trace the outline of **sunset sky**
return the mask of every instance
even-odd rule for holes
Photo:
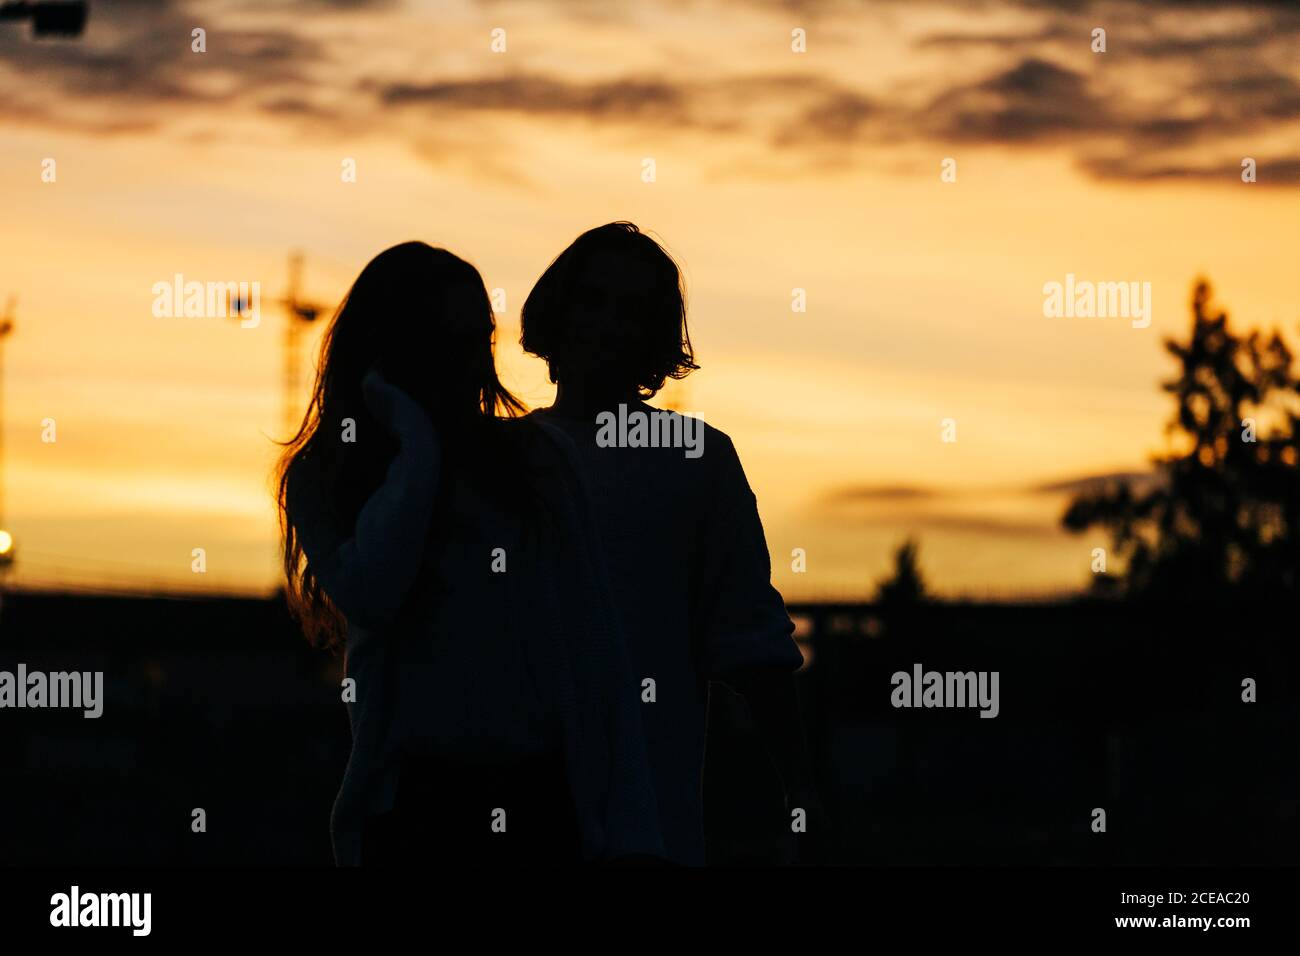
[[[303,251],[306,295],[332,307],[367,260],[386,246],[412,238],[451,248],[507,293],[497,355],[505,378],[532,406],[551,401],[544,365],[518,350],[518,309],[539,273],[583,229],[625,218],[658,236],[685,268],[700,369],[666,397],[732,435],[761,505],[778,585],[790,600],[866,596],[904,536],[919,537],[923,570],[942,594],[1040,595],[1086,586],[1093,539],[1058,530],[1070,487],[1089,476],[1142,471],[1163,447],[1170,404],[1157,387],[1173,370],[1160,339],[1186,332],[1192,280],[1205,274],[1236,325],[1300,329],[1294,270],[1300,193],[1300,9],[1290,4],[963,2],[792,3],[766,2],[513,3],[157,2],[94,2],[82,39],[33,40],[28,25],[0,22],[1,301],[16,295],[15,332],[5,340],[5,522],[18,542],[13,584],[265,592],[276,586],[277,539],[269,475],[280,430],[281,309],[290,250]],[[1123,318],[1044,318],[1043,285],[1073,274],[1080,280],[1151,282],[1154,320],[1142,330]],[[261,324],[153,316],[154,283],[186,279],[261,282]],[[1258,161],[1258,183],[1241,182],[1242,158]],[[791,572],[791,549],[807,550],[807,573]],[[190,572],[195,547],[207,549],[207,574]],[[807,312],[791,312],[792,288],[806,289]],[[192,29],[206,29],[206,53],[191,51]],[[957,442],[941,442],[941,421],[956,420]],[[957,182],[940,180],[943,159],[956,159]],[[806,30],[806,53],[791,51],[792,30]],[[1091,51],[1095,27],[1106,29],[1106,53]],[[42,442],[42,420],[56,421],[57,441]],[[302,343],[310,370],[319,327]],[[56,160],[56,182],[42,182],[44,160]],[[346,159],[356,160],[356,183],[340,176]],[[642,181],[643,160],[655,160],[655,182]]]

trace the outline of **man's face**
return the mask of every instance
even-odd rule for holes
[[[637,258],[599,251],[589,256],[570,292],[565,311],[562,377],[609,381],[616,384],[633,384],[622,380],[635,375],[628,367],[636,367],[649,342],[647,322],[655,278],[651,267]]]

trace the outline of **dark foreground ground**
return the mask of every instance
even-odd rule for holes
[[[808,664],[799,676],[801,700],[824,799],[837,828],[833,857],[845,863],[1243,864],[1300,862],[1300,676],[1296,608],[1142,610],[1121,605],[954,605],[890,611],[863,605],[795,607]],[[105,671],[105,716],[87,721],[79,712],[0,709],[0,862],[7,864],[329,863],[328,815],[349,747],[347,717],[339,698],[340,662],[307,649],[277,600],[173,600],[8,595],[0,612],[0,669]],[[760,862],[780,858],[786,836],[776,779],[751,735],[743,702],[715,687],[706,770],[706,828],[713,862]],[[920,663],[925,671],[999,671],[999,715],[981,720],[976,709],[901,709],[891,706],[891,675]],[[206,810],[207,833],[191,832],[191,811]],[[1257,681],[1257,703],[1241,701],[1246,677]],[[1106,833],[1092,832],[1095,807],[1106,810]]]

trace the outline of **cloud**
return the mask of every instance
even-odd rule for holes
[[[1300,8],[1286,2],[1256,3],[1245,0],[1111,0],[1062,4],[1038,0],[1020,0],[1019,4],[1034,21],[1023,30],[944,30],[919,37],[916,49],[938,51],[962,60],[978,53],[986,69],[989,56],[1018,59],[1016,66],[984,78],[959,80],[934,98],[935,118],[927,123],[923,115],[902,118],[902,125],[922,123],[931,137],[950,141],[1025,146],[1046,143],[1068,147],[1079,169],[1097,179],[1141,182],[1178,179],[1235,182],[1239,136],[1277,132],[1279,125],[1300,122],[1300,85],[1291,70],[1300,53]],[[1272,182],[1292,185],[1297,181],[1289,158],[1278,161]],[[1108,53],[1092,54],[1089,44],[1093,27],[1107,27]],[[1188,158],[1191,147],[1237,158],[1223,165]]]
[[[317,12],[342,13],[363,13],[401,8],[404,0],[291,0],[286,6],[302,10],[307,13]]]
[[[943,493],[926,487],[906,485],[865,485],[861,486],[850,486],[831,490],[823,497],[826,503],[832,505],[856,503],[909,501],[939,498]]]
[[[1242,136],[1280,136],[1300,125],[1300,82],[1292,66],[1300,52],[1300,8],[1285,4],[1173,0],[1055,3],[1019,0],[1025,27],[988,30],[965,3],[945,3],[973,29],[950,27],[914,37],[916,67],[887,90],[867,87],[877,78],[870,67],[817,71],[815,59],[763,71],[760,59],[679,68],[665,44],[662,70],[622,65],[615,41],[606,59],[585,62],[579,78],[559,63],[502,74],[505,58],[461,58],[454,71],[435,62],[376,56],[385,42],[399,42],[423,26],[418,14],[396,1],[299,0],[267,6],[247,1],[218,5],[183,0],[121,0],[94,6],[85,37],[77,41],[33,42],[22,29],[0,29],[0,73],[10,73],[3,122],[48,125],[106,137],[144,133],[196,118],[233,137],[230,120],[247,116],[323,135],[375,134],[404,141],[432,162],[460,162],[481,153],[484,140],[509,148],[508,134],[470,120],[523,115],[544,124],[580,120],[599,127],[629,125],[729,138],[736,146],[730,172],[768,163],[785,170],[856,166],[868,155],[953,145],[1064,149],[1082,173],[1102,181],[1235,180]],[[880,18],[906,24],[907,6],[897,3],[874,8],[809,7],[866,30]],[[668,34],[641,35],[647,25],[627,16],[600,17],[599,29],[642,49]],[[1300,185],[1296,154],[1270,160],[1260,182]],[[454,111],[475,135],[429,134],[428,122]],[[587,22],[601,8],[541,4],[545,16]],[[731,7],[727,0],[711,5],[682,3],[674,15],[702,20]],[[1095,56],[1087,47],[1092,24],[1106,22],[1113,51]],[[208,53],[191,53],[189,35],[196,24],[208,29]],[[357,6],[377,16],[364,33],[353,28]],[[774,2],[755,8],[775,23],[785,8]]]
[[[1027,491],[1037,494],[1064,494],[1073,495],[1101,493],[1122,484],[1129,484],[1137,493],[1144,493],[1159,485],[1163,480],[1161,475],[1154,471],[1137,472],[1133,471],[1119,471],[1113,472],[1072,477],[1031,486]]]
[[[382,104],[389,106],[407,106],[414,105],[475,111],[512,111],[538,116],[573,115],[595,120],[629,121],[650,119],[665,122],[686,121],[688,96],[685,88],[661,80],[625,78],[583,83],[566,81],[553,77],[533,74],[491,78],[413,83],[363,84],[363,88],[371,90]]]
[[[903,501],[934,501],[997,495],[1021,495],[1094,493],[1118,483],[1131,483],[1144,489],[1153,486],[1162,479],[1157,471],[1118,471],[1089,474],[1027,485],[996,489],[957,489],[905,484],[876,485],[872,484],[842,486],[828,490],[822,497],[821,502],[829,506],[898,502]]]
[[[1195,95],[1214,98],[1218,120],[1238,129],[1270,122],[1295,120],[1300,117],[1300,82],[1288,75],[1271,70],[1254,67],[1235,75],[1216,76],[1193,85],[1190,91]]]
[[[920,49],[934,48],[943,50],[985,47],[1004,49],[1028,46],[1038,47],[1047,42],[1066,39],[1074,36],[1073,31],[1061,24],[1053,24],[1032,32],[1005,32],[995,33],[961,32],[934,33],[923,36],[915,45]]]
[[[1080,136],[1105,128],[1108,122],[1108,108],[1090,93],[1083,75],[1037,58],[1029,58],[1011,68],[968,86],[953,87],[937,96],[914,118],[933,138],[962,142],[1022,142],[1062,136]]]
[[[951,83],[919,104],[887,103],[840,89],[828,91],[772,142],[778,147],[827,149],[855,143],[867,147],[884,143],[961,144],[983,146],[1065,146],[1079,169],[1097,180],[1142,182],[1180,179],[1237,183],[1241,157],[1259,150],[1241,151],[1241,137],[1273,132],[1283,125],[1300,123],[1300,82],[1290,75],[1253,63],[1169,88],[1153,83],[1145,98],[1127,97],[1113,76],[1100,78],[1032,55],[1009,67]],[[1283,186],[1299,183],[1295,153],[1268,160],[1269,182]],[[1221,161],[1189,160],[1188,150],[1195,146],[1199,157],[1210,151],[1224,157]]]
[[[0,29],[0,66],[19,79],[7,85],[7,105],[18,104],[23,120],[99,135],[114,124],[128,123],[141,128],[157,128],[168,118],[206,108],[224,114],[254,98],[279,89],[310,88],[309,70],[328,61],[323,45],[289,25],[274,27],[227,27],[224,16],[204,6],[157,0],[121,0],[93,6],[84,37],[74,40],[32,41],[23,29]],[[193,52],[190,34],[197,26],[207,30],[207,53]],[[39,106],[39,119],[31,114]]]
[[[1141,495],[1158,486],[1163,479],[1158,471],[1116,471],[1065,478],[1048,482],[1000,488],[940,488],[917,485],[849,485],[830,489],[814,503],[813,514],[835,523],[894,528],[899,526],[914,532],[932,531],[965,533],[987,536],[1049,538],[1060,536],[1059,512],[1052,499],[1104,492],[1120,484],[1128,484]]]
[[[1218,182],[1228,184],[1240,183],[1241,156],[1227,156],[1219,164],[1180,164],[1174,163],[1152,164],[1144,162],[1141,156],[1124,156],[1116,158],[1091,158],[1082,161],[1083,167],[1097,179],[1145,182],[1178,181]],[[1290,186],[1300,185],[1300,155],[1271,159],[1261,155],[1253,157],[1258,161],[1257,182],[1264,185],[1271,184]]]
[[[882,110],[863,94],[843,89],[834,89],[827,93],[814,105],[808,108],[796,121],[781,128],[774,134],[772,141],[777,147],[808,143],[811,136],[838,143],[857,140],[867,136],[873,123],[882,118]]]
[[[928,531],[956,532],[988,537],[1043,538],[1057,537],[1060,533],[1055,521],[1017,520],[986,516],[951,514],[926,514],[908,517],[904,523],[915,532]],[[870,522],[881,524],[897,524],[897,519]]]
[[[977,491],[949,491],[910,486],[862,486],[838,489],[823,497],[814,510],[816,514],[839,525],[848,524],[877,527],[904,527],[912,532],[933,531],[967,533],[985,536],[1026,537],[1051,537],[1059,534],[1055,515],[1044,514],[1040,519],[1000,517],[992,508],[982,513],[971,513],[971,503],[985,494]]]

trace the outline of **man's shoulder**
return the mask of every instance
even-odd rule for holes
[[[567,437],[580,449],[588,452],[598,448],[616,447],[649,451],[658,462],[681,461],[681,468],[730,471],[736,468],[738,458],[733,441],[727,433],[711,424],[700,414],[656,407],[646,402],[631,402],[600,412],[588,420],[561,416],[546,408],[534,410],[527,418]]]
[[[667,422],[675,426],[676,420],[681,419],[684,431],[693,431],[697,434],[703,434],[706,440],[723,445],[730,448],[734,446],[729,435],[706,420],[702,413],[655,407],[646,402],[639,402],[628,406],[627,416],[637,412],[642,413],[650,420],[660,423]]]

